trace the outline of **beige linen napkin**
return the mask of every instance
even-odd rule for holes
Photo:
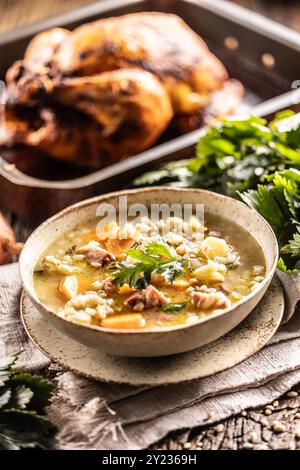
[[[141,449],[147,447],[163,437],[170,431],[204,425],[215,422],[237,413],[244,409],[263,405],[277,398],[300,381],[300,317],[297,306],[300,295],[300,276],[290,276],[278,273],[284,286],[286,298],[286,307],[283,323],[268,345],[255,355],[233,368],[210,377],[176,385],[140,388],[121,385],[94,382],[62,370],[57,375],[57,391],[49,410],[49,417],[59,425],[59,447],[65,449]],[[0,357],[9,354],[23,348],[24,352],[17,365],[36,370],[48,366],[51,362],[34,347],[28,339],[19,320],[19,305],[20,283],[16,264],[0,268]]]

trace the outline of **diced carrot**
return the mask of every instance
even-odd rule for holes
[[[63,279],[60,284],[59,289],[68,300],[69,300],[77,295],[78,291],[78,281],[76,275],[71,275],[73,276],[68,276]]]
[[[145,320],[141,314],[130,313],[128,314],[122,314],[112,315],[102,320],[101,326],[108,328],[123,329],[142,329],[145,325]]]
[[[78,284],[78,289],[77,294],[85,293],[86,291],[90,290],[91,282],[91,281],[89,278],[85,277],[80,273],[78,277],[77,276]]]
[[[173,284],[172,284],[174,288],[179,290],[183,290],[190,286],[190,282],[184,279],[178,279],[174,280]]]
[[[122,295],[128,295],[132,293],[134,289],[133,289],[127,284],[122,285],[119,289],[119,293]]]

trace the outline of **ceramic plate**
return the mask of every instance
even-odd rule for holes
[[[201,378],[230,368],[244,360],[262,348],[274,334],[282,318],[284,307],[284,296],[280,281],[275,277],[264,297],[250,315],[242,323],[218,340],[190,352],[161,358],[125,358],[101,353],[87,347],[69,338],[43,319],[24,292],[21,301],[21,314],[23,323],[30,338],[41,351],[52,360],[65,367],[79,374],[96,380],[134,385],[156,385],[176,383]]]

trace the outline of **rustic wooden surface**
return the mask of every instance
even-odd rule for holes
[[[38,21],[50,16],[65,12],[81,6],[93,3],[96,0],[4,0],[0,0],[0,33],[6,31],[13,29],[20,26]],[[293,28],[300,31],[300,11],[299,0],[232,0],[236,3],[265,15]]]
[[[300,397],[298,393],[298,396],[292,398],[285,396],[276,402],[270,403],[270,408],[266,407],[259,409],[246,411],[241,414],[232,417],[213,426],[208,426],[207,428],[195,429],[181,433],[175,433],[153,447],[155,449],[182,450],[180,449],[202,450],[300,450]],[[266,415],[266,410],[270,410],[271,414]]]
[[[199,429],[194,429],[181,433],[174,433],[153,447],[155,448],[175,450],[184,449],[214,450],[219,449],[247,449],[261,450],[282,449],[291,450],[300,449],[300,386],[294,390],[293,395],[299,394],[293,397],[284,396],[276,403],[270,403],[270,408],[266,407],[259,409],[249,410],[226,420],[215,425]],[[0,0],[0,13],[1,17],[0,32],[10,30],[25,24],[31,23],[76,7],[93,2],[89,0],[39,0]],[[298,0],[234,0],[239,4],[266,15],[300,31],[300,5]],[[19,239],[24,239],[30,230],[16,220],[12,220]],[[284,426],[279,426],[276,431],[274,427],[274,421],[278,421]]]

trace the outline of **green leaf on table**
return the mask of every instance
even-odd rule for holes
[[[293,239],[289,240],[289,243],[281,248],[281,252],[291,254],[292,257],[300,257],[300,228],[298,225],[297,230],[297,232],[293,234]]]
[[[8,404],[11,398],[12,393],[11,390],[7,389],[1,394],[0,395],[0,409],[4,407]],[[1,393],[1,388],[0,391]]]
[[[278,261],[277,267],[282,271],[288,274],[296,274],[300,272],[300,266],[299,266],[296,268],[288,268],[285,262],[281,256]]]
[[[283,143],[284,142],[286,145],[294,147],[299,148],[300,140],[300,115],[291,110],[286,110],[279,113],[277,113],[275,119],[270,123],[270,127]]]
[[[279,154],[292,162],[296,164],[300,164],[300,151],[292,149],[286,145],[285,145],[280,142],[275,142],[274,144],[274,148],[278,153]]]
[[[16,450],[30,448],[51,449],[54,445],[54,437],[57,431],[57,429],[46,417],[38,415],[32,411],[13,409],[8,410],[4,410],[0,412],[0,450]]]
[[[50,404],[50,399],[54,390],[54,384],[40,376],[31,374],[26,372],[17,372],[12,375],[10,383],[12,387],[18,386],[22,384],[26,386],[32,390],[33,394],[30,404],[30,408],[40,411],[41,410]]]
[[[10,373],[11,369],[16,362],[20,354],[20,352],[19,352],[1,359],[0,360],[0,387],[4,385],[6,381],[10,378]]]
[[[149,186],[167,184],[181,185],[186,187],[190,184],[190,180],[193,176],[191,172],[187,169],[187,164],[190,160],[180,160],[178,161],[164,164],[158,169],[147,173],[137,178],[133,182],[134,186]]]
[[[14,408],[25,409],[30,402],[34,394],[32,390],[24,385],[23,383],[15,388],[14,387],[13,391],[9,404],[9,408]]]
[[[45,408],[49,403],[54,387],[50,382],[43,378],[29,373],[16,371],[13,367],[20,353],[18,353],[1,360],[0,369],[0,449],[6,449],[13,450],[29,448],[34,448],[47,449],[53,447],[55,435],[57,431],[56,427],[49,421],[45,415]]]

